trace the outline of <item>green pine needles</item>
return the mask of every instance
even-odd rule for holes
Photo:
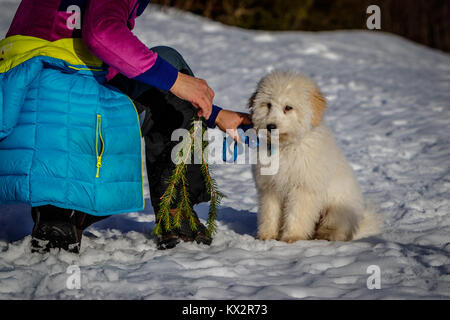
[[[202,139],[205,135],[207,129],[202,124],[200,118],[195,118],[192,123],[188,136],[183,137],[183,141],[178,155],[177,164],[167,182],[167,189],[161,198],[160,207],[156,217],[156,225],[153,231],[154,235],[161,236],[163,229],[169,231],[181,228],[182,219],[188,220],[193,231],[197,231],[197,222],[192,209],[190,198],[188,182],[186,176],[187,164],[191,163],[191,159],[199,160],[206,188],[211,198],[209,212],[209,216],[206,224],[208,236],[214,235],[217,229],[216,219],[217,215],[217,210],[224,196],[218,189],[216,181],[212,176],[207,161],[207,151],[208,143],[207,139]],[[173,208],[176,203],[176,209]]]

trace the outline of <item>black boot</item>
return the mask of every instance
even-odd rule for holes
[[[181,225],[180,229],[174,229],[170,231],[165,231],[163,227],[162,235],[158,237],[157,244],[158,249],[161,250],[171,249],[175,247],[181,240],[187,242],[196,242],[199,244],[211,245],[212,241],[211,237],[207,235],[207,229],[201,222],[198,217],[196,212],[193,210],[194,218],[197,226],[197,230],[193,232],[189,221],[184,213],[182,214]],[[176,210],[171,210],[172,217],[175,214]]]
[[[195,241],[199,244],[204,244],[210,246],[212,242],[212,237],[208,235],[207,229],[203,224],[199,222],[197,225],[197,232],[195,237]]]
[[[32,233],[31,247],[31,251],[41,253],[49,252],[53,248],[62,249],[72,253],[79,253],[80,249],[83,230],[95,222],[102,220],[107,217],[97,217],[81,212],[75,210],[63,209],[51,206],[32,207],[32,216],[35,223]]]
[[[172,230],[173,231],[169,231],[163,230],[162,235],[158,237],[157,242],[157,246],[158,250],[166,250],[175,248],[180,242],[180,238],[177,232]]]

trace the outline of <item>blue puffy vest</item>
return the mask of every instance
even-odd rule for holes
[[[68,209],[73,209],[99,216],[144,210],[141,137],[137,112],[131,100],[116,89],[105,84],[105,72],[100,61],[86,49],[80,39],[64,39],[52,42],[30,37],[14,36],[0,41],[1,58],[0,63],[0,203],[25,203],[32,206],[51,205]]]

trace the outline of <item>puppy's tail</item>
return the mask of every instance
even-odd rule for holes
[[[359,227],[355,234],[353,238],[355,240],[375,235],[381,233],[384,221],[384,215],[377,213],[374,209],[366,208],[364,212],[363,218],[360,222]]]

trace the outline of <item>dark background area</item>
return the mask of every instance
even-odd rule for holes
[[[381,31],[394,33],[431,47],[450,52],[450,0],[299,0],[152,0],[152,2],[167,6],[171,6],[198,14],[223,23],[249,29],[268,30],[294,30],[317,31],[348,29],[367,29],[366,25],[367,17],[366,11],[369,5],[375,4],[381,8]]]

